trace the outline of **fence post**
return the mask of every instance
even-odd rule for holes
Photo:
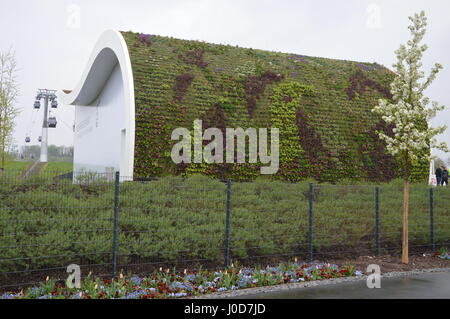
[[[310,261],[313,261],[313,183],[309,183],[308,198],[309,207],[308,216],[308,247],[309,257]]]
[[[226,209],[226,225],[225,242],[224,263],[225,268],[229,267],[230,263],[230,251],[231,223],[231,180],[227,179],[227,188]]]
[[[377,186],[375,190],[375,200],[376,220],[376,239],[376,255],[379,256],[381,255],[381,237],[380,218],[380,204],[379,202],[380,188]]]
[[[433,251],[437,250],[436,249],[435,240],[435,232],[434,213],[434,192],[433,188],[430,188],[429,191],[429,203],[430,223],[430,235],[431,243]]]
[[[117,275],[117,260],[118,242],[119,228],[119,192],[120,180],[120,176],[119,172],[116,172],[115,176],[115,180],[114,203],[114,227],[112,251],[112,276],[114,279]]]

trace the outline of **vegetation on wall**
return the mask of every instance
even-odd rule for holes
[[[370,111],[380,98],[392,97],[388,89],[395,73],[375,63],[360,63],[212,44],[196,41],[188,41],[153,35],[144,35],[151,40],[150,46],[141,34],[124,31],[123,35],[128,45],[133,70],[136,104],[135,176],[144,176],[199,173],[242,180],[251,180],[258,176],[260,164],[187,164],[177,165],[172,162],[170,152],[175,142],[170,139],[173,128],[184,127],[192,130],[194,120],[202,118],[204,127],[233,128],[280,128],[281,145],[280,152],[280,169],[275,178],[296,181],[311,177],[320,181],[337,181],[343,177],[358,180],[386,181],[398,176],[393,158],[385,152],[384,145],[374,138],[376,130],[385,125],[379,116]],[[426,178],[428,167],[427,163],[417,166],[417,179]]]
[[[257,102],[260,97],[264,92],[267,85],[281,81],[283,78],[283,76],[270,71],[267,71],[262,74],[257,76],[250,76],[244,81],[244,85],[245,97],[247,104],[247,109],[250,117],[253,117],[253,115],[257,106]]]
[[[367,77],[365,75],[361,70],[358,70],[351,76],[350,81],[351,85],[346,91],[349,99],[354,99],[357,93],[364,94],[367,88],[371,88],[379,92],[392,101],[392,95],[388,87],[383,86]],[[366,70],[370,70],[367,67]]]
[[[174,88],[174,96],[173,100],[178,103],[181,102],[187,90],[191,84],[194,78],[194,75],[186,73],[181,75],[177,76],[176,81]]]
[[[304,128],[297,127],[296,118],[296,110],[304,95],[311,94],[312,89],[297,82],[285,82],[274,89],[271,98],[270,109],[272,125],[280,129],[280,157],[281,169],[279,173],[285,180],[297,181],[305,178],[308,174],[309,164],[305,161],[302,140],[302,136],[299,137],[299,130]]]
[[[386,182],[391,180],[396,177],[396,172],[398,171],[398,167],[393,157],[387,155],[384,151],[385,145],[379,138],[376,132],[381,131],[393,137],[393,128],[382,121],[382,120],[369,130],[369,132],[361,135],[359,146],[359,150],[362,162],[370,180],[374,180]]]
[[[205,52],[203,49],[195,49],[197,50],[193,50],[187,51],[179,55],[180,60],[181,60],[186,63],[196,65],[200,67],[204,67],[208,66],[208,63],[204,61],[203,57]]]

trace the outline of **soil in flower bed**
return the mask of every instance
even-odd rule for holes
[[[379,256],[362,256],[355,258],[350,258],[327,260],[327,262],[341,264],[350,264],[363,271],[365,271],[368,265],[373,264],[379,265],[382,273],[392,272],[407,271],[422,269],[450,268],[450,261],[439,258],[434,254],[427,253],[427,254],[409,256],[409,264],[403,264],[401,261],[401,256],[387,255]]]

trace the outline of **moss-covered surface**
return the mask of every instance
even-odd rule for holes
[[[174,143],[170,138],[173,129],[177,127],[193,128],[193,120],[201,119],[205,120],[204,127],[280,128],[280,170],[275,177],[295,181],[310,177],[320,181],[337,181],[344,178],[387,181],[398,175],[397,166],[376,136],[376,130],[390,131],[383,121],[370,111],[380,98],[390,98],[389,85],[394,75],[390,70],[375,63],[361,63],[249,49],[128,32],[122,32],[130,53],[133,71],[136,101],[136,117],[135,176],[200,173],[243,180],[249,180],[259,175],[259,164],[196,164],[176,165],[171,161],[170,152]],[[415,178],[426,178],[428,168],[427,163],[423,163],[415,172]]]

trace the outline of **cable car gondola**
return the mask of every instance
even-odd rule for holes
[[[49,117],[48,120],[48,127],[51,128],[56,128],[57,123],[56,118],[57,117]]]
[[[25,139],[26,144],[27,143],[30,143],[31,141],[30,137],[27,136]]]
[[[56,100],[53,100],[51,104],[52,109],[53,108],[57,108],[58,104]]]
[[[36,109],[40,109],[40,101],[36,100],[34,103],[34,108]]]
[[[42,138],[43,137],[39,136],[38,141],[41,142],[42,142]]]

